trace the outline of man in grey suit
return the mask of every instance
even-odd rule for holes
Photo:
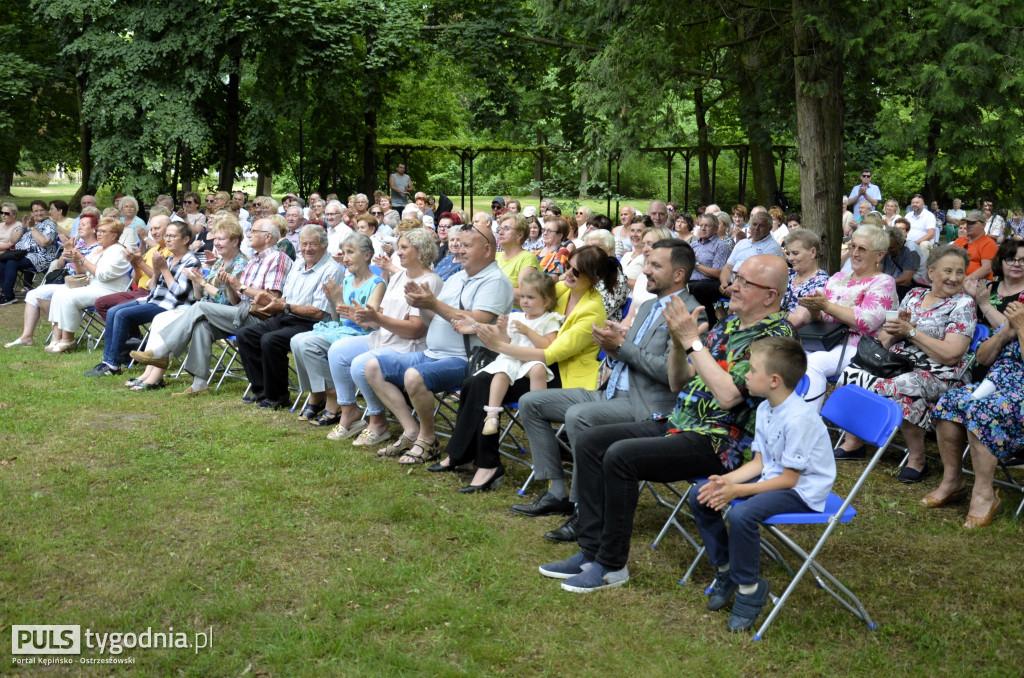
[[[532,517],[557,514],[572,516],[561,528],[548,532],[545,537],[555,541],[575,541],[577,516],[574,510],[576,483],[567,491],[558,444],[552,423],[565,422],[570,449],[580,431],[599,424],[640,422],[673,411],[676,394],[669,389],[667,363],[671,340],[662,311],[669,295],[679,295],[690,312],[700,305],[686,287],[695,266],[695,256],[691,247],[679,239],[664,239],[654,244],[644,268],[648,291],[657,296],[641,306],[629,331],[624,336],[618,324],[611,323],[605,328],[594,327],[592,333],[595,341],[614,362],[612,372],[603,389],[552,389],[528,393],[519,400],[520,419],[527,433],[537,479],[550,481],[548,490],[532,503],[511,506],[513,512]],[[701,321],[707,321],[703,311]]]

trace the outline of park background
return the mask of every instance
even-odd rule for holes
[[[991,195],[1003,208],[1021,205],[1024,4],[1007,0],[669,2],[452,1],[200,0],[10,0],[0,5],[0,192],[27,201],[96,193],[105,207],[116,193],[132,193],[148,203],[161,191],[242,187],[245,172],[269,193],[379,189],[396,159],[407,159],[418,188],[458,196],[464,156],[489,147],[472,161],[477,202],[539,190],[568,204],[584,194],[600,212],[610,198],[640,206],[665,195],[670,170],[675,201],[770,204],[780,187],[807,224],[838,246],[840,201],[864,166],[901,206],[918,190],[943,205]],[[823,561],[860,595],[881,627],[869,632],[811,586],[803,586],[762,643],[726,633],[722,616],[705,612],[699,585],[676,585],[694,551],[675,534],[656,550],[646,547],[666,515],[645,497],[639,512],[628,586],[593,596],[570,596],[536,574],[536,565],[568,554],[539,536],[557,523],[524,520],[508,513],[512,490],[469,498],[455,494],[456,480],[400,470],[324,438],[286,413],[255,412],[238,402],[243,386],[233,382],[208,401],[182,403],[80,378],[96,357],[84,352],[53,357],[4,350],[0,359],[0,618],[0,637],[15,623],[79,623],[104,631],[215,626],[211,652],[135,651],[143,675],[671,675],[695,670],[720,675],[1017,675],[1024,653],[1019,604],[1020,526],[1005,517],[980,534],[962,531],[963,507],[924,510],[917,490],[895,482],[896,454],[875,472],[857,505],[861,515],[824,552]],[[0,308],[0,332],[15,333],[22,308]],[[686,148],[693,164],[686,189],[681,151],[669,162],[664,148]],[[0,674],[26,673],[11,664],[0,642]],[[858,469],[840,468],[839,490],[849,487]],[[57,168],[82,183],[50,185]],[[787,575],[771,565],[766,572],[778,591]],[[619,163],[620,182],[607,181],[608,158]]]

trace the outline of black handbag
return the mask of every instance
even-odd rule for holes
[[[891,378],[904,373],[912,371],[915,367],[915,362],[909,357],[891,352],[883,346],[881,342],[874,338],[866,336],[862,336],[857,349],[857,353],[851,361],[852,365],[860,368],[880,378]]]
[[[804,349],[809,352],[822,351],[829,351],[847,340],[849,329],[847,325],[837,322],[818,321],[807,324],[798,330],[801,343]]]
[[[59,268],[46,274],[44,278],[44,284],[63,284],[68,273],[67,269],[63,267]]]
[[[474,346],[468,354],[468,361],[466,369],[466,378],[470,377],[482,368],[494,361],[499,356],[497,352],[482,346]]]

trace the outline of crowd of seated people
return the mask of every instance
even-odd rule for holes
[[[997,462],[1015,457],[1021,437],[1021,339],[1024,335],[1024,234],[984,202],[979,210],[941,212],[942,222],[915,195],[905,216],[863,184],[853,192],[842,269],[831,274],[822,267],[822,239],[781,208],[707,205],[692,215],[662,201],[619,209],[617,223],[584,207],[565,213],[548,199],[538,207],[496,197],[489,211],[459,211],[446,196],[408,195],[392,186],[391,195],[310,196],[309,207],[293,193],[283,199],[223,193],[184,193],[179,212],[170,196],[160,196],[143,222],[137,200],[124,195],[111,218],[100,218],[94,199],[72,223],[65,205],[33,202],[31,217],[19,223],[16,205],[4,203],[0,264],[4,304],[15,298],[16,277],[24,272],[55,275],[26,294],[22,333],[4,347],[30,347],[44,313],[53,332],[47,353],[72,351],[84,310],[91,305],[107,321],[103,360],[89,376],[119,374],[130,358],[146,369],[124,385],[136,391],[161,389],[171,359],[181,357],[193,383],[173,396],[210,397],[210,366],[216,341],[233,341],[250,386],[242,400],[266,409],[290,408],[289,355],[293,356],[299,391],[310,395],[298,408],[298,420],[331,429],[326,438],[441,474],[476,468],[459,491],[468,495],[498,488],[505,473],[498,450],[503,405],[517,402],[540,493],[510,510],[527,517],[558,515],[566,521],[543,536],[581,546],[577,556],[540,568],[576,592],[619,585],[628,579],[627,561],[639,480],[671,481],[700,476],[718,478],[695,495],[694,513],[715,512],[732,484],[760,478],[768,506],[790,506],[771,493],[795,487],[799,510],[815,510],[832,462],[866,459],[864,442],[848,434],[827,459],[814,461],[822,477],[812,493],[788,469],[787,453],[755,444],[761,398],[813,420],[831,389],[854,383],[900,405],[908,457],[898,476],[901,483],[919,483],[929,475],[925,437],[935,430],[943,468],[942,481],[920,503],[940,507],[968,496],[960,459],[968,445],[976,475],[965,527],[987,526],[1001,504],[992,486]],[[749,565],[716,579],[716,606],[735,592],[748,613],[768,594]],[[894,376],[880,376],[858,360],[859,346],[874,343],[909,366]],[[793,357],[794,338],[824,323],[845,330],[843,341],[828,348],[809,344],[801,357]],[[455,390],[458,405],[450,440],[444,445],[434,422],[435,395]],[[809,381],[804,403],[793,405],[792,378],[796,370]],[[968,350],[979,323],[993,335],[972,354]],[[712,559],[721,574],[731,559],[720,544]],[[574,457],[570,479],[563,466],[563,447]],[[143,324],[149,324],[146,346],[135,346]],[[79,287],[60,281],[65,276],[85,276]],[[393,175],[399,188],[411,188],[407,175]],[[401,430],[393,439],[388,412]],[[565,442],[554,433],[564,423]]]

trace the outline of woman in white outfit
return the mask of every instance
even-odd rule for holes
[[[97,238],[103,249],[96,261],[90,261],[81,255],[77,250],[73,252],[73,259],[76,269],[89,275],[91,280],[88,286],[74,288],[65,287],[56,292],[51,301],[49,319],[54,325],[54,337],[58,342],[52,352],[63,352],[75,345],[75,334],[82,320],[84,310],[93,304],[99,297],[126,290],[131,282],[131,265],[124,256],[125,248],[117,242],[126,226],[117,218],[103,218],[97,226]]]

